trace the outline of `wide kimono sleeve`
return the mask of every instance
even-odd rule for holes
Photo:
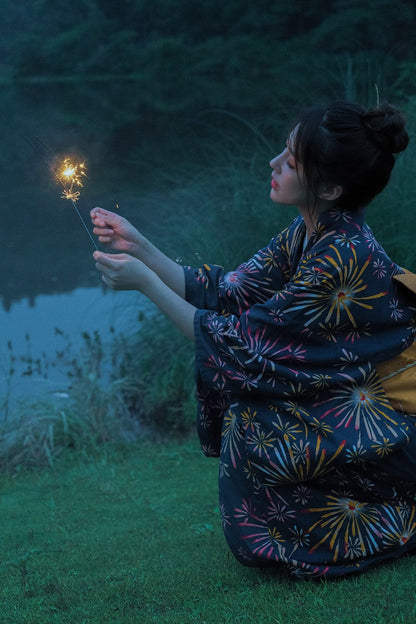
[[[220,446],[220,418],[221,404],[239,401],[244,397],[263,402],[287,404],[292,397],[302,396],[303,412],[307,420],[320,419],[323,413],[336,416],[346,410],[342,404],[346,396],[360,396],[357,389],[370,387],[375,380],[373,362],[391,358],[409,345],[414,338],[415,309],[408,306],[395,287],[391,277],[401,270],[390,261],[380,249],[372,250],[365,247],[364,241],[341,245],[330,237],[316,244],[302,259],[294,276],[265,302],[256,304],[242,314],[225,316],[213,311],[197,310],[194,321],[196,341],[196,376],[199,395],[202,399],[199,426],[200,439],[218,453]],[[377,388],[370,407],[376,413],[385,411],[385,398]],[[363,400],[359,408],[363,411],[365,406]]]
[[[240,315],[256,304],[265,302],[271,298],[275,292],[283,288],[285,283],[289,280],[292,268],[296,263],[296,254],[300,247],[298,243],[305,233],[305,226],[302,218],[298,217],[291,225],[278,235],[273,238],[267,246],[257,252],[254,256],[234,270],[227,272],[220,266],[206,264],[199,268],[184,267],[185,277],[185,299],[200,309],[212,310],[224,315],[233,314]]]

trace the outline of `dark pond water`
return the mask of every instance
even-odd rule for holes
[[[89,161],[88,177],[84,182],[83,196],[76,205],[89,228],[88,212],[95,205],[107,202],[112,207],[118,179],[124,193],[141,184],[139,175],[133,185],[128,185],[127,165],[120,160],[117,145],[122,144],[127,155],[130,148],[125,127],[131,113],[119,110],[110,93],[104,98],[105,89],[88,87],[32,85],[18,88],[3,88],[0,92],[0,107],[2,122],[2,149],[0,159],[1,200],[0,205],[1,222],[0,359],[0,418],[16,401],[45,394],[58,396],[65,395],[66,371],[58,367],[46,369],[59,349],[77,346],[83,333],[97,331],[105,339],[111,326],[126,332],[136,322],[138,310],[143,303],[138,293],[111,293],[102,288],[92,260],[93,245],[71,203],[61,198],[61,192],[46,164],[44,148],[59,157],[70,155]]]
[[[61,191],[44,158],[72,156],[86,163],[87,175],[76,206],[89,229],[89,210],[97,205],[119,211],[174,258],[178,254],[191,264],[196,258],[186,258],[186,251],[198,256],[195,212],[192,207],[178,216],[168,207],[172,193],[183,193],[183,201],[176,202],[176,207],[188,204],[187,191],[180,191],[190,177],[198,181],[199,171],[211,166],[220,148],[230,166],[233,153],[247,153],[247,167],[253,168],[253,154],[259,152],[259,142],[265,150],[260,169],[265,180],[264,197],[268,199],[268,163],[271,151],[243,119],[214,110],[203,111],[175,110],[171,102],[149,102],[133,83],[96,83],[79,84],[29,84],[0,87],[0,111],[2,122],[2,149],[0,154],[1,276],[0,301],[0,410],[6,393],[16,400],[39,391],[61,394],[65,379],[55,371],[44,378],[26,364],[39,358],[53,358],[56,351],[62,348],[62,331],[75,346],[84,333],[98,330],[105,338],[111,326],[120,331],[128,331],[137,325],[138,311],[146,304],[139,293],[112,293],[103,288],[92,258],[94,247],[70,201],[61,198]],[[202,249],[207,231],[198,224],[199,243]],[[196,204],[203,206],[205,193],[197,193]],[[231,221],[225,229],[229,237],[236,229]],[[212,217],[202,208],[200,212],[207,221]],[[222,202],[222,192],[216,189],[216,200]],[[181,226],[171,229],[175,220],[182,219]],[[16,370],[10,375],[12,359]]]
[[[53,359],[57,350],[62,349],[62,332],[74,346],[81,340],[83,332],[99,331],[105,340],[110,327],[126,332],[137,325],[138,311],[146,304],[139,293],[112,293],[103,288],[92,258],[94,247],[71,203],[61,197],[61,190],[44,158],[72,156],[86,162],[87,174],[76,206],[89,229],[89,210],[97,205],[121,212],[174,257],[188,248],[195,250],[195,214],[181,215],[183,225],[171,232],[171,225],[176,217],[168,207],[169,196],[181,186],[189,173],[197,180],[199,168],[208,167],[219,143],[224,151],[237,152],[244,142],[244,132],[234,133],[235,129],[243,127],[250,139],[257,139],[249,127],[236,118],[219,115],[217,111],[176,111],[170,102],[148,102],[133,82],[132,83],[30,84],[0,87],[0,111],[2,123],[2,149],[0,154],[1,276],[0,301],[0,411],[5,404],[4,396],[15,401],[43,391],[59,395],[64,392],[65,376],[55,370],[44,377],[29,363],[39,359]],[[248,166],[252,167],[251,148],[248,152]],[[268,152],[262,166],[267,168]],[[206,234],[200,232],[202,246]]]
[[[93,245],[71,203],[61,197],[61,191],[44,160],[46,151],[60,158],[69,154],[87,162],[88,172],[77,206],[89,228],[89,210],[97,204],[112,209],[121,203],[125,215],[133,220],[141,208],[134,208],[144,188],[151,188],[155,183],[162,153],[169,159],[177,136],[184,137],[193,124],[181,116],[172,124],[172,115],[155,110],[141,100],[132,84],[33,85],[0,88],[0,111],[2,122],[2,148],[0,156],[1,221],[0,356],[0,409],[6,392],[15,400],[42,391],[60,394],[66,380],[56,371],[44,377],[27,364],[39,358],[53,358],[56,350],[62,347],[62,331],[75,345],[83,333],[97,330],[105,337],[111,325],[122,331],[135,324],[143,301],[139,293],[110,293],[102,287],[92,259]]]

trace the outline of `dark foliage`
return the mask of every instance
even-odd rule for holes
[[[201,3],[197,0],[133,0],[117,3],[107,0],[76,0],[69,4],[60,0],[21,1],[0,0],[1,19],[0,30],[1,74],[20,79],[29,77],[84,78],[114,76],[134,78],[143,98],[159,109],[183,110],[200,105],[228,106],[248,110],[254,107],[271,110],[279,100],[288,106],[301,95],[305,98],[344,96],[363,99],[374,98],[374,81],[387,98],[405,86],[407,91],[415,87],[409,66],[414,67],[416,11],[413,0],[371,0],[365,3],[354,0],[321,0],[311,3],[306,0],[282,3],[275,0],[258,0],[255,4],[241,0],[212,0]]]

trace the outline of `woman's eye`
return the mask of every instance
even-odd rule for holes
[[[290,169],[295,169],[295,168],[294,164],[289,161],[287,161],[287,164]]]

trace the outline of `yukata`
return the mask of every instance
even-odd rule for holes
[[[416,296],[395,278],[405,272],[391,260],[375,239],[364,218],[364,212],[356,213],[335,209],[322,215],[311,238],[306,243],[306,227],[300,215],[265,247],[234,271],[225,273],[221,267],[207,264],[198,269],[185,268],[186,298],[197,307],[194,323],[196,345],[195,360],[198,401],[197,428],[203,452],[208,456],[220,456],[219,481],[220,510],[225,537],[236,559],[247,566],[275,566],[283,564],[297,577],[334,577],[364,570],[370,565],[396,557],[416,547],[416,418],[399,404],[390,402],[377,367],[413,347],[416,330]]]

